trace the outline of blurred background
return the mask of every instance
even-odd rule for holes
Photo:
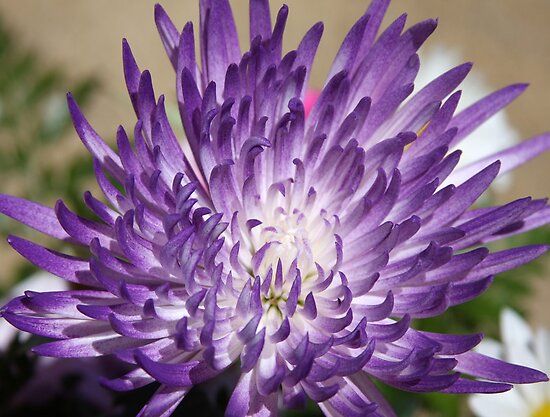
[[[174,75],[157,34],[153,18],[154,1],[144,0],[79,0],[0,0],[0,192],[33,199],[51,205],[62,196],[72,208],[83,209],[79,199],[86,189],[95,189],[90,160],[72,128],[65,108],[64,93],[73,90],[91,123],[102,136],[112,143],[117,125],[133,126],[135,117],[126,93],[121,64],[121,38],[128,39],[140,66],[151,70],[157,95],[164,94],[174,104]],[[480,96],[514,82],[530,82],[530,88],[508,108],[495,134],[480,137],[484,147],[530,137],[550,129],[550,30],[548,26],[550,3],[545,0],[483,0],[442,1],[438,0],[395,0],[386,17],[386,25],[406,10],[409,15],[409,25],[426,18],[439,18],[439,27],[427,43],[421,62],[440,73],[461,62],[474,61],[471,88]],[[453,325],[459,330],[480,331],[498,336],[496,320],[502,304],[511,304],[526,315],[530,323],[550,327],[550,282],[547,278],[550,262],[548,257],[497,281],[495,290],[461,310],[454,310],[438,322],[420,324],[431,329]],[[285,35],[286,50],[296,47],[305,31],[316,21],[324,20],[325,30],[311,80],[313,87],[321,88],[333,58],[347,31],[368,5],[369,1],[289,0],[290,14]],[[501,202],[525,196],[542,197],[550,195],[550,152],[519,169],[489,196],[491,202]],[[5,218],[0,218],[0,295],[5,296],[14,283],[35,272],[5,242],[5,236],[10,233],[26,235],[26,231]],[[198,2],[190,0],[166,0],[161,2],[179,28],[190,20],[198,22]],[[246,0],[232,1],[243,48],[248,42],[248,5]],[[519,238],[514,244],[550,242],[548,229]],[[457,406],[451,411],[440,411],[437,397],[427,408],[448,415],[460,415]],[[272,12],[276,13],[282,1],[272,1]]]

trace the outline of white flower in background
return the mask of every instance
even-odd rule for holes
[[[534,333],[529,326],[517,313],[510,309],[504,309],[501,314],[501,333],[503,344],[493,340],[484,340],[480,345],[478,350],[482,353],[514,363],[536,368],[550,374],[550,336],[547,330],[540,328]],[[469,406],[477,417],[550,417],[550,382],[545,383],[516,386],[511,390],[502,394],[488,395],[474,395],[469,398]]]
[[[48,272],[40,271],[24,279],[12,288],[11,290],[4,299],[0,299],[0,306],[4,305],[9,300],[27,291],[43,292],[60,291],[65,291],[69,289],[67,282],[59,279]],[[0,352],[6,349],[19,331],[4,320],[0,320]],[[26,338],[29,334],[23,333]]]
[[[507,117],[506,110],[502,110],[496,114],[473,132],[460,144],[462,152],[459,166],[463,166],[499,151],[503,150],[517,143],[521,138]],[[437,44],[420,54],[420,70],[415,81],[415,90],[418,91],[436,77],[464,61],[459,52],[445,45]],[[461,84],[462,94],[457,111],[461,111],[480,99],[491,93],[494,89],[486,83],[484,76],[475,67]],[[497,179],[492,186],[496,191],[504,192],[511,185],[511,178],[506,175]]]

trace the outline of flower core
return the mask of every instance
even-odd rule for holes
[[[546,401],[548,402],[543,403],[541,407],[537,408],[535,412],[532,415],[532,417],[550,417],[550,402]]]
[[[280,312],[283,304],[287,299],[297,278],[304,284],[317,278],[326,271],[336,271],[341,257],[341,240],[336,233],[337,218],[315,204],[316,190],[312,187],[304,198],[293,179],[271,185],[265,199],[245,208],[246,225],[240,227],[240,236],[234,236],[230,241],[239,245],[239,253],[238,262],[252,279],[259,278],[264,290],[263,302],[268,311],[273,308]],[[305,297],[301,284],[296,295],[298,304],[303,305]]]

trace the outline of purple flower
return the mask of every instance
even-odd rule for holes
[[[104,384],[116,390],[130,390],[158,380],[160,387],[139,416],[169,416],[193,385],[215,378],[232,364],[240,362],[241,377],[229,401],[226,416],[276,416],[279,405],[300,406],[308,397],[318,403],[327,416],[391,416],[395,415],[373,385],[373,379],[407,391],[465,393],[506,391],[513,384],[548,380],[545,374],[472,352],[482,336],[425,333],[411,327],[411,319],[435,316],[484,292],[496,274],[533,260],[548,248],[541,245],[491,252],[483,245],[549,223],[550,211],[545,200],[520,199],[502,206],[470,209],[499,173],[507,172],[550,147],[550,135],[543,135],[454,171],[461,152],[455,149],[468,134],[521,93],[526,85],[512,85],[494,93],[454,116],[461,92],[453,92],[471,69],[468,63],[447,71],[410,98],[419,63],[416,52],[437,26],[431,19],[406,29],[403,15],[376,37],[389,0],[376,0],[348,33],[329,73],[328,81],[306,120],[302,100],[323,28],[318,22],[306,34],[297,49],[282,55],[282,40],[288,9],[282,6],[272,26],[267,0],[250,0],[250,50],[242,55],[228,0],[200,0],[200,60],[196,58],[192,23],[179,32],[159,5],[154,16],[164,45],[176,72],[177,97],[189,151],[184,151],[167,120],[163,97],[156,99],[149,72],[139,70],[127,43],[123,43],[124,74],[138,121],[134,130],[134,148],[122,126],[117,133],[118,152],[113,151],[90,126],[69,94],[68,103],[77,133],[94,158],[96,176],[107,203],[85,192],[84,200],[97,220],[80,218],[59,201],[54,209],[8,195],[0,197],[1,212],[43,233],[90,250],[83,258],[56,252],[18,237],[8,237],[14,249],[38,266],[58,276],[91,289],[44,293],[28,292],[3,308],[1,315],[18,329],[58,340],[35,347],[36,354],[58,357],[86,357],[112,355],[133,366],[132,372]]]

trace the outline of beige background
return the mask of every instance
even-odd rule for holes
[[[130,126],[134,123],[133,114],[126,93],[121,69],[120,42],[122,37],[128,38],[141,67],[152,71],[157,94],[164,93],[170,98],[173,90],[173,73],[157,35],[153,19],[153,0],[0,0],[0,11],[5,21],[21,38],[22,44],[38,51],[45,63],[62,66],[70,76],[93,75],[99,77],[104,87],[87,115],[99,132],[106,137],[113,137],[117,124]],[[406,10],[409,14],[409,24],[430,17],[439,17],[439,27],[426,46],[441,42],[458,49],[465,59],[475,62],[474,70],[482,71],[490,86],[496,89],[510,83],[529,81],[531,85],[527,92],[509,108],[509,118],[524,138],[550,129],[550,2],[543,0],[394,0],[386,20],[393,19]],[[302,0],[289,0],[290,13],[285,40],[287,48],[296,46],[301,36],[310,25],[319,20],[325,21],[325,31],[312,80],[314,84],[321,86],[332,58],[347,30],[366,8],[368,1]],[[506,199],[527,195],[538,197],[550,195],[549,171],[550,153],[518,170]],[[161,2],[179,28],[188,20],[198,21],[197,1],[192,0],[167,0]],[[550,326],[550,318],[546,313],[546,301],[550,295],[550,280],[539,280],[536,299],[531,308],[535,321]],[[247,0],[238,0],[233,2],[243,46],[248,36]],[[74,133],[58,156],[61,160],[82,149]],[[273,0],[272,5],[274,12],[282,2]],[[0,251],[10,250],[2,241]],[[2,183],[3,192],[11,191]]]

